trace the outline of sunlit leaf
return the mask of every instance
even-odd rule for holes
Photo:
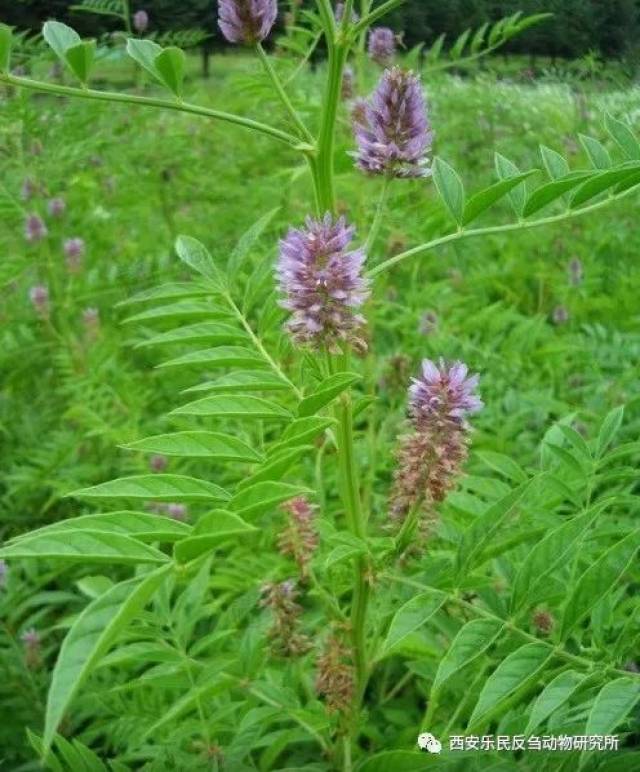
[[[132,442],[126,445],[127,449],[160,454],[168,456],[211,458],[229,461],[242,461],[254,463],[262,461],[264,457],[237,437],[221,433],[202,431],[186,431],[169,434],[159,435]]]
[[[162,474],[151,474],[127,477],[103,483],[93,487],[79,490],[67,495],[77,498],[96,499],[138,499],[154,501],[186,502],[199,501],[225,501],[230,497],[222,488],[210,482],[182,475]]]

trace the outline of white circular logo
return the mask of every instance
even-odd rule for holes
[[[442,745],[431,733],[421,733],[418,737],[417,743],[421,750],[429,753],[436,754],[440,753],[442,750]]]

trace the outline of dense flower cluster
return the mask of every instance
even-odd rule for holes
[[[369,294],[368,284],[360,272],[367,256],[360,249],[348,251],[355,230],[347,225],[344,218],[335,219],[328,213],[323,220],[307,219],[303,229],[291,229],[280,243],[280,254],[276,269],[276,276],[283,299],[280,305],[292,313],[288,328],[296,342],[318,348],[323,345],[336,352],[341,341],[348,342],[360,351],[367,350],[362,331],[366,320],[354,310],[363,305]]]
[[[396,51],[396,38],[395,33],[391,29],[384,27],[372,28],[369,34],[368,47],[369,56],[376,62],[384,66],[389,64],[394,58]]]
[[[44,319],[48,318],[50,313],[50,299],[48,287],[44,285],[35,285],[29,289],[29,298],[38,316]]]
[[[309,564],[318,545],[318,536],[315,526],[315,510],[305,497],[297,497],[283,505],[283,509],[289,516],[289,525],[281,534],[278,540],[278,545],[281,553],[294,559],[298,565],[302,579],[306,579],[309,574]]]
[[[59,218],[65,213],[66,209],[66,204],[64,200],[60,197],[54,197],[47,202],[47,209],[50,216],[55,218]]]
[[[299,624],[302,607],[297,603],[298,593],[296,584],[292,579],[279,583],[269,583],[263,586],[262,590],[263,596],[261,605],[271,610],[273,617],[273,621],[268,633],[274,649],[277,653],[286,656],[296,656],[307,651],[311,645],[309,638],[298,631]]]
[[[349,100],[353,98],[355,94],[355,74],[353,68],[348,65],[344,68],[341,89],[341,96],[343,100]]]
[[[467,366],[460,362],[448,365],[441,361],[437,364],[427,359],[422,362],[421,376],[413,380],[409,393],[409,411],[413,432],[401,439],[397,457],[397,470],[395,474],[391,506],[391,514],[394,519],[403,520],[410,510],[423,503],[428,505],[442,501],[453,485],[467,456],[469,427],[465,417],[478,411],[484,406],[476,391],[479,379],[477,375],[469,376]]]
[[[67,268],[71,273],[75,273],[80,270],[85,252],[85,243],[83,239],[78,237],[74,237],[65,240],[63,246],[66,259]]]
[[[218,24],[224,36],[229,42],[236,43],[254,44],[262,41],[269,35],[277,17],[277,0],[218,0],[218,9],[219,15]]]
[[[141,34],[147,30],[149,23],[149,17],[146,11],[141,9],[135,12],[133,16],[133,26],[136,32]]]
[[[432,146],[433,136],[427,114],[427,108],[420,81],[414,73],[396,67],[385,72],[369,101],[355,106],[352,115],[358,150],[356,155],[358,167],[366,173],[403,177],[423,177],[429,174],[427,155]]]
[[[348,712],[352,704],[354,693],[354,668],[350,661],[350,649],[345,644],[342,636],[336,631],[332,631],[317,662],[316,691],[323,698],[329,712]]]
[[[479,381],[479,375],[468,376],[468,367],[460,361],[448,366],[441,359],[437,366],[432,360],[425,359],[422,364],[421,377],[413,379],[409,391],[409,410],[414,427],[418,432],[436,428],[445,428],[463,424],[465,416],[479,411],[484,405],[475,392]]]
[[[25,221],[25,237],[28,243],[36,243],[47,237],[48,233],[48,230],[46,225],[40,216],[36,214],[29,214]]]
[[[578,286],[582,283],[584,275],[583,265],[579,258],[575,257],[570,260],[568,265],[569,283],[573,286]]]

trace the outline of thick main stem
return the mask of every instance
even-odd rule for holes
[[[344,43],[334,41],[328,48],[328,79],[323,104],[323,112],[318,141],[318,149],[316,162],[318,189],[318,203],[321,211],[335,214],[336,204],[334,177],[335,131],[338,105],[340,97],[343,73],[349,48]]]
[[[323,111],[317,146],[317,152],[312,165],[313,177],[318,210],[336,215],[336,203],[334,179],[335,131],[344,69],[349,49],[349,44],[345,31],[354,4],[348,2],[345,7],[346,17],[340,26],[336,26],[331,5],[325,0],[318,0],[318,6],[326,36],[328,56],[328,75],[323,104]],[[357,734],[358,716],[368,676],[367,650],[365,636],[365,626],[369,592],[367,559],[363,556],[355,559],[351,611],[351,635],[356,682],[354,692],[353,713],[348,737],[344,737],[343,760],[345,770],[351,770],[351,746]],[[367,519],[362,506],[358,470],[354,449],[353,418],[351,395],[345,392],[334,410],[338,421],[338,458],[340,479],[347,524],[350,532],[359,539],[365,542]],[[329,357],[329,366],[332,373],[338,365],[337,358]],[[343,370],[348,370],[348,351],[341,363]]]

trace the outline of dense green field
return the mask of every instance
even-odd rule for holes
[[[250,323],[294,380],[308,388],[313,357],[295,355],[279,329],[285,314],[276,305],[272,272],[279,239],[310,212],[311,182],[306,165],[283,144],[199,117],[132,106],[64,99],[7,88],[0,95],[0,284],[0,370],[0,535],[4,540],[46,524],[103,508],[65,495],[120,476],[147,474],[150,457],[120,446],[185,424],[185,419],[166,418],[201,376],[189,367],[155,368],[199,345],[175,342],[145,347],[151,336],[208,318],[190,299],[169,317],[129,319],[153,307],[130,299],[149,287],[192,280],[172,248],[179,233],[200,239],[224,271],[239,237],[266,213],[277,210],[244,258],[233,287]],[[482,544],[484,559],[457,589],[467,605],[479,598],[495,617],[510,619],[506,594],[530,549],[569,514],[603,507],[591,537],[545,578],[545,593],[515,625],[525,636],[546,638],[563,612],[566,583],[637,525],[638,360],[640,356],[638,192],[617,203],[543,227],[458,240],[403,262],[376,278],[366,310],[371,353],[351,364],[360,375],[356,446],[376,537],[389,537],[387,505],[397,435],[403,432],[407,386],[424,358],[462,359],[479,375],[484,410],[473,418],[472,448],[464,477],[442,506],[425,553],[413,561],[409,576],[419,585],[445,586],[447,556],[461,533],[516,484],[545,469],[549,474]],[[173,604],[167,591],[82,687],[59,731],[126,769],[318,769],[332,769],[314,735],[325,737],[324,713],[313,693],[313,669],[291,681],[301,665],[267,659],[268,612],[257,601],[260,584],[287,578],[289,568],[275,548],[283,514],[275,506],[263,514],[258,535],[223,543]],[[446,73],[425,78],[437,154],[458,169],[469,194],[494,182],[494,150],[515,161],[521,170],[541,167],[539,144],[559,151],[576,170],[588,166],[578,133],[598,138],[616,154],[603,126],[603,112],[637,126],[640,90],[554,82],[526,84],[499,79],[490,71],[463,79]],[[26,729],[41,735],[48,682],[64,634],[79,610],[130,568],[11,560],[0,593],[0,701],[0,768],[35,769]],[[596,671],[601,661],[619,670],[594,679],[537,727],[540,734],[583,734],[596,693],[626,670],[638,670],[637,604],[631,601],[640,576],[636,563],[595,592],[586,635],[565,643],[569,654],[502,711],[492,733],[521,733],[541,686],[568,665],[580,673]],[[413,751],[437,664],[469,611],[451,603],[429,624],[412,632],[372,679],[362,740],[363,757],[395,749]],[[456,229],[429,179],[393,181],[386,215],[368,260],[368,266]],[[228,55],[214,58],[210,80],[189,80],[188,100],[279,124],[279,110],[254,59]],[[438,736],[462,733],[489,669],[523,642],[509,629],[494,652],[448,682],[428,728]],[[331,445],[317,439],[315,449],[297,460],[282,479],[310,487],[326,523],[321,532],[322,566],[336,544],[331,523],[341,515]],[[339,120],[337,190],[339,205],[365,238],[382,184],[354,172],[348,111],[344,105]],[[577,770],[577,759],[546,753],[453,761],[447,769]],[[246,464],[169,459],[167,472],[203,477],[226,488],[252,470]],[[297,78],[291,96],[311,125],[318,121],[325,68],[321,65]],[[373,622],[380,625],[416,591],[400,586],[381,594]],[[233,686],[180,702],[195,684],[216,681],[237,653]],[[24,218],[35,211],[45,219],[49,236],[33,245],[24,240]],[[124,86],[132,76],[131,63],[101,66],[104,84]],[[624,404],[624,419],[608,449],[600,429],[607,414]],[[610,725],[632,749],[638,738],[638,715]],[[45,322],[29,298],[35,284],[49,287],[50,316]],[[514,221],[506,201],[473,224],[480,227]],[[63,241],[82,237],[87,253],[75,267],[64,255]],[[589,756],[585,769],[633,769],[633,759],[604,760]],[[320,640],[318,602],[303,600],[310,634]],[[259,447],[264,437],[230,419],[226,429]],[[59,195],[67,203],[63,217],[49,216],[46,201]],[[197,502],[188,506],[187,521],[196,524],[207,508]],[[345,584],[348,571],[344,560],[333,568],[336,585]],[[35,628],[40,640],[35,655],[22,635]],[[607,460],[594,461],[599,434],[602,453],[625,447]],[[423,769],[396,760],[374,769]],[[137,74],[138,88],[151,95],[156,89]],[[26,179],[33,183],[27,200],[22,192]],[[543,215],[562,211],[557,201]]]

